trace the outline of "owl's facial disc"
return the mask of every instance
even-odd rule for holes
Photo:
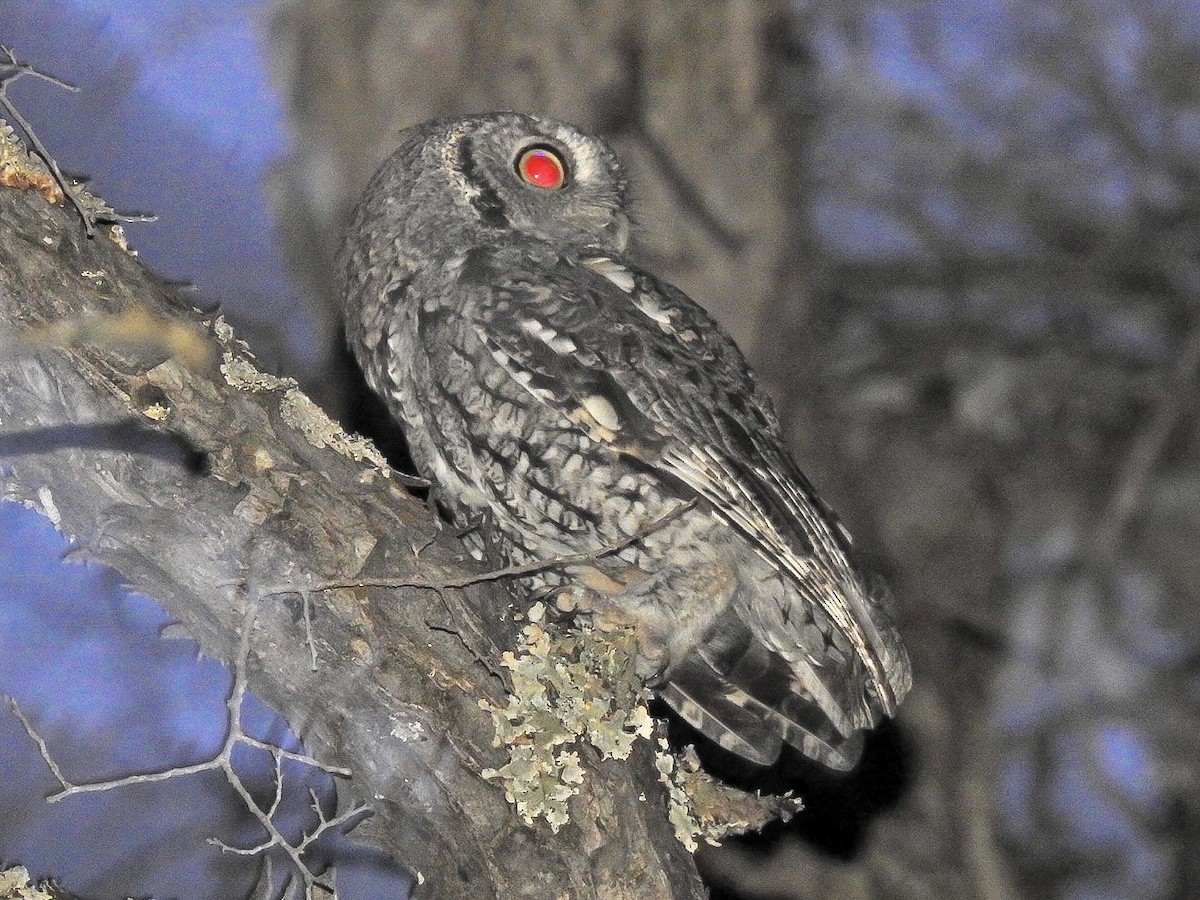
[[[624,252],[630,230],[625,210],[625,178],[613,153],[604,142],[562,122],[513,113],[489,117],[486,121],[471,121],[472,129],[457,125],[451,133],[454,148],[452,154],[463,190],[460,195],[488,229],[521,233],[565,249],[574,247]]]
[[[514,163],[514,168],[519,178],[527,185],[536,190],[557,191],[569,187],[572,175],[565,155],[554,147],[544,143],[534,143],[523,146]],[[629,217],[620,209],[609,210],[607,221],[602,228],[607,242],[619,252],[624,252],[628,243],[630,227]]]

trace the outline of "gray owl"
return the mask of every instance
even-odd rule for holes
[[[354,213],[339,263],[347,338],[369,384],[403,426],[412,456],[450,514],[511,564],[588,553],[637,537],[618,551],[530,579],[530,590],[582,594],[637,626],[640,674],[681,716],[719,745],[757,764],[771,764],[785,741],[830,767],[848,770],[860,756],[863,731],[894,712],[912,682],[908,658],[893,622],[887,589],[865,576],[853,563],[848,536],[789,455],[773,408],[735,344],[698,304],[629,261],[625,177],[608,145],[564,123],[511,112],[429,122],[405,131],[399,148],[376,173]]]

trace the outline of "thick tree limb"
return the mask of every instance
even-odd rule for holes
[[[108,238],[87,239],[76,217],[32,191],[0,189],[0,479],[3,495],[46,510],[88,555],[114,566],[135,588],[161,601],[208,653],[230,661],[244,612],[229,582],[244,581],[247,591],[307,579],[397,578],[421,582],[462,580],[478,569],[396,480],[369,460],[287,382],[261,375],[227,330],[190,309]],[[359,588],[263,599],[248,673],[252,689],[286,715],[316,758],[354,771],[348,793],[370,801],[376,815],[356,831],[422,875],[424,897],[691,898],[703,895],[691,858],[673,835],[651,747],[641,740],[627,762],[581,753],[585,782],[569,803],[570,819],[556,834],[543,822],[529,828],[481,771],[507,761],[493,743],[493,721],[479,701],[504,706],[504,687],[470,648],[480,635],[497,647],[512,647],[518,628],[502,585],[479,584],[453,594],[462,602],[444,603],[434,590]],[[188,369],[176,347],[163,345],[15,349],[28,329],[124,314],[137,309],[194,334],[214,363]]]

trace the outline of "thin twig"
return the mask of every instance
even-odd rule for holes
[[[434,581],[421,579],[381,577],[375,578],[344,578],[309,583],[299,587],[292,585],[264,586],[262,593],[266,596],[314,591],[369,587],[425,589],[438,591],[463,588],[482,583],[524,577],[550,570],[593,562],[616,553],[664,527],[695,506],[696,501],[692,500],[678,505],[667,513],[619,540],[591,551],[556,556],[527,563],[510,565],[480,573]]]
[[[495,664],[499,654],[489,636],[480,629],[470,612],[461,601],[446,592],[482,583],[527,576],[552,569],[592,562],[620,551],[662,528],[696,505],[694,500],[678,505],[667,513],[619,540],[591,551],[557,556],[528,563],[512,565],[466,576],[433,581],[422,579],[380,577],[376,578],[347,578],[297,584],[266,585],[261,588],[260,596],[299,595],[302,599],[307,641],[310,653],[311,667],[315,672],[318,663],[311,618],[311,597],[312,593],[332,590],[375,587],[395,589],[403,588],[435,591],[453,620],[464,623],[476,640],[493,653],[482,653],[458,630],[447,625],[430,624],[431,628],[456,634],[466,648],[488,672],[508,685],[507,674]],[[241,580],[230,580],[226,585],[243,585]]]
[[[232,765],[232,753],[238,737],[232,724],[238,721],[240,733],[240,709],[249,687],[245,664],[234,666],[234,685],[227,702],[229,720],[231,724],[224,748],[219,756],[219,767],[225,771],[229,782],[242,799],[245,806],[268,835],[269,841],[259,848],[261,853],[272,847],[278,847],[288,856],[304,880],[307,898],[311,898],[315,877],[304,863],[299,852],[282,833],[269,814],[259,808],[252,795]],[[259,600],[258,596],[248,596],[237,656],[238,662],[249,661],[251,635],[256,617]]]
[[[310,590],[301,593],[306,641],[310,654],[310,670],[315,672],[318,668],[318,657],[313,629],[311,594]]]
[[[733,254],[739,254],[746,248],[746,238],[725,224],[714,210],[701,191],[676,162],[668,150],[650,131],[642,121],[634,121],[634,132],[642,141],[668,184],[688,211],[712,237],[721,248]]]
[[[70,786],[70,782],[66,779],[61,770],[50,754],[49,749],[44,739],[37,733],[14,697],[9,696],[8,701],[11,709],[29,736],[37,746],[42,757],[59,783],[61,787],[66,788]]]
[[[8,698],[10,707],[37,748],[42,758],[60,785],[60,789],[46,798],[50,802],[59,802],[74,795],[110,791],[136,784],[152,783],[209,771],[222,771],[249,811],[266,833],[266,840],[250,848],[238,848],[212,837],[208,841],[225,851],[242,855],[259,855],[278,847],[288,858],[305,885],[305,900],[312,900],[314,888],[333,892],[329,886],[319,881],[303,861],[303,854],[311,844],[330,829],[350,824],[371,813],[368,807],[357,804],[333,819],[327,818],[310,786],[309,791],[318,825],[295,845],[279,830],[274,820],[282,803],[284,787],[283,761],[294,761],[336,776],[349,777],[349,770],[324,764],[306,755],[287,750],[245,734],[242,727],[241,711],[248,688],[247,671],[254,625],[260,600],[255,596],[247,598],[237,652],[232,666],[233,680],[226,702],[227,730],[221,748],[209,759],[199,763],[102,781],[75,783],[67,778],[53,757],[47,744],[23,712],[15,698]],[[267,811],[260,808],[233,765],[234,751],[240,743],[272,753],[275,769],[275,786],[272,800]]]
[[[1187,403],[1194,399],[1193,385],[1200,370],[1200,319],[1193,325],[1182,348],[1171,376],[1163,386],[1149,422],[1136,436],[1116,475],[1114,489],[1096,524],[1093,541],[1095,558],[1101,561],[1111,560],[1124,530],[1132,517],[1157,462]]]
[[[13,50],[0,44],[0,51],[7,57],[8,65],[0,65],[0,103],[8,114],[21,128],[30,147],[46,166],[57,184],[83,221],[86,235],[90,238],[94,233],[95,217],[86,210],[75,188],[62,173],[55,158],[51,155],[31,125],[24,117],[7,95],[8,87],[24,76],[31,76],[73,93],[79,92],[79,87],[41,71],[26,63],[19,62]]]

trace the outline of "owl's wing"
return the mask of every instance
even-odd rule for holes
[[[746,733],[745,717],[775,719],[786,740],[843,768],[853,763],[855,732],[892,712],[911,681],[902,644],[849,561],[847,536],[785,451],[775,415],[735,345],[702,309],[679,291],[603,256],[577,263],[565,257],[530,259],[527,250],[496,248],[469,256],[461,270],[462,312],[494,359],[537,401],[554,409],[589,436],[632,460],[686,497],[702,497],[714,514],[739,531],[765,560],[793,583],[799,596],[837,629],[850,658],[839,667],[821,657],[835,652],[839,641],[799,642],[791,608],[730,610],[692,658],[672,667],[665,696],[684,716],[691,701],[703,707],[688,718],[716,717],[700,725],[737,734]],[[726,698],[726,710],[714,709],[714,696]]]

